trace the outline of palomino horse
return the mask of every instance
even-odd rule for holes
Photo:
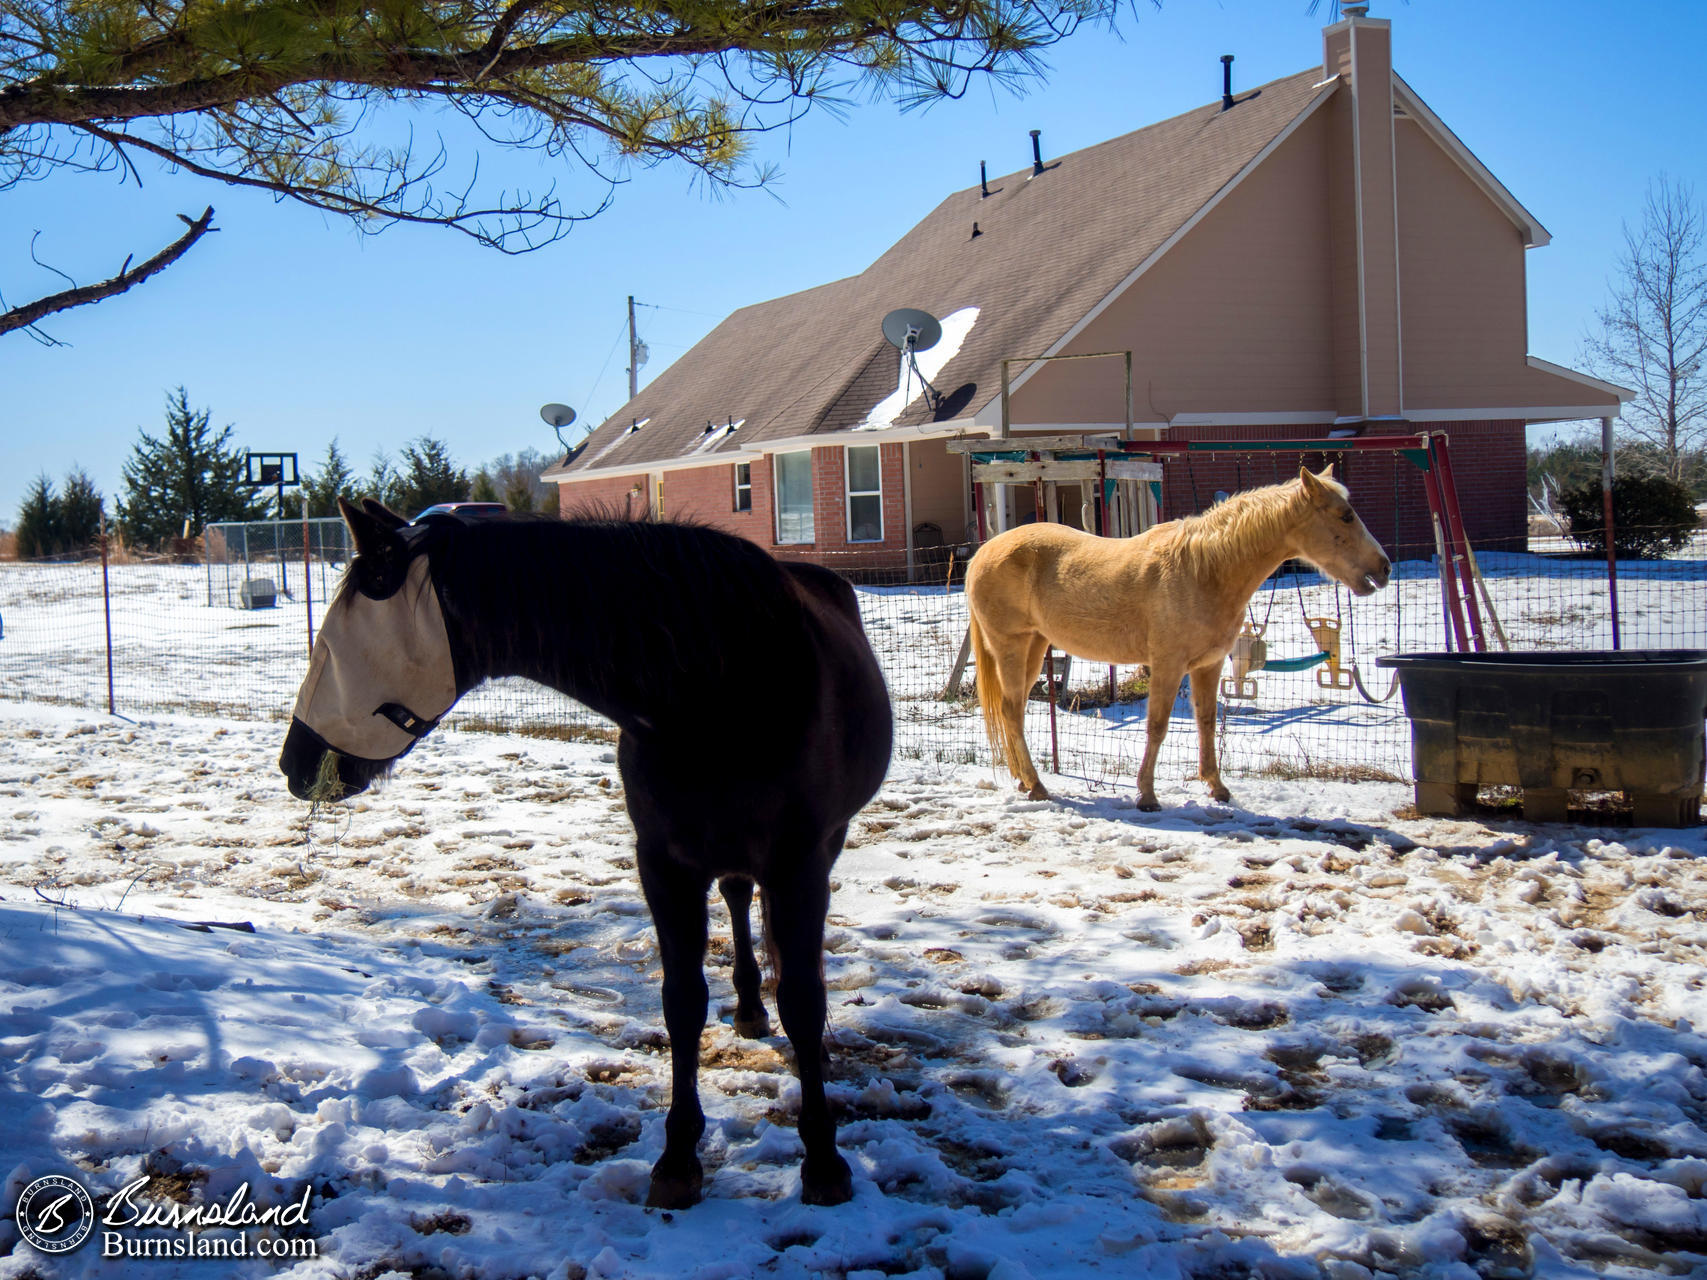
[[[1138,780],[1140,809],[1155,810],[1154,769],[1180,679],[1189,672],[1199,740],[1200,775],[1217,801],[1231,799],[1220,778],[1213,731],[1218,675],[1237,635],[1244,608],[1259,585],[1288,558],[1306,559],[1362,596],[1387,584],[1391,563],[1356,514],[1330,466],[1317,476],[1302,468],[1297,480],[1236,494],[1200,515],[1163,523],[1129,539],[1106,539],[1055,524],[1031,524],[999,534],[976,552],[966,575],[977,689],[992,747],[1033,799],[1048,798],[1023,738],[1023,709],[1050,645],[1097,663],[1144,663],[1151,670],[1146,745]]]
[[[293,796],[316,799],[362,791],[430,730],[461,695],[488,678],[522,675],[577,699],[619,725],[618,761],[637,838],[638,873],[657,931],[663,970],[663,1010],[672,1052],[672,1092],[664,1151],[653,1169],[648,1204],[683,1208],[699,1200],[703,1173],[696,1149],[705,1127],[696,1081],[709,992],[703,971],[709,885],[717,878],[733,922],[738,1034],[769,1035],[749,926],[749,904],[757,884],[778,976],[777,1005],[801,1078],[802,1197],[809,1203],[838,1204],[851,1197],[851,1170],[837,1150],[823,1080],[826,1004],[821,955],[831,872],[851,818],[877,793],[891,756],[890,704],[850,586],[822,567],[779,563],[749,541],[701,527],[606,520],[462,522],[439,516],[413,526],[371,500],[360,509],[339,503],[358,552],[318,636],[279,763]]]

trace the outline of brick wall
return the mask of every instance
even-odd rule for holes
[[[769,455],[751,463],[752,511],[734,512],[733,465],[728,462],[663,472],[663,508],[666,518],[688,519],[746,537],[778,555],[809,560],[829,555],[837,565],[856,567],[861,556],[869,555],[875,563],[890,564],[894,553],[905,551],[907,539],[903,446],[898,443],[878,444],[882,482],[883,536],[882,542],[848,542],[847,534],[845,450],[841,445],[813,448],[814,540],[811,544],[778,545],[775,536],[773,466]],[[560,489],[564,513],[591,503],[620,511],[626,502],[637,516],[647,511],[650,479],[644,471],[633,475],[562,483]]]
[[[1476,550],[1527,550],[1527,453],[1525,425],[1522,421],[1478,421],[1440,424],[1449,435],[1457,491],[1468,538]]]
[[[636,517],[643,516],[647,511],[646,474],[642,473],[635,476],[614,477],[559,483],[560,512],[566,518],[581,510],[590,509],[613,513],[624,513]]]
[[[1329,461],[1335,462],[1335,474],[1350,488],[1353,504],[1373,535],[1397,558],[1415,558],[1433,554],[1433,530],[1420,470],[1396,453],[1350,451],[1338,454],[1263,451],[1246,454],[1197,454],[1166,462],[1163,486],[1163,519],[1173,519],[1209,507],[1219,489],[1231,492],[1292,479],[1302,463],[1317,471]],[[1448,433],[1461,511],[1469,540],[1477,550],[1523,550],[1526,546],[1526,449],[1522,421],[1476,421],[1428,425]],[[1312,429],[1295,427],[1176,428],[1173,438],[1205,440],[1286,439],[1306,434]]]
[[[882,496],[883,540],[849,542],[846,497],[846,450],[840,445],[811,449],[814,503],[814,543],[785,546],[766,545],[779,556],[811,560],[821,559],[838,567],[859,568],[868,560],[873,567],[893,565],[897,553],[905,551],[907,543],[903,451],[901,443],[878,444]]]
[[[745,537],[767,547],[773,538],[771,470],[768,460],[760,459],[751,462],[752,505],[749,511],[735,511],[734,464],[725,462],[704,467],[663,472],[664,512],[665,518],[690,520]]]

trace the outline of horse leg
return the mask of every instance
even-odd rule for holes
[[[1041,782],[1024,737],[1024,714],[1029,695],[1041,672],[1048,647],[1048,640],[1039,633],[1032,633],[1019,644],[1010,645],[1000,660],[1000,675],[1003,692],[1002,718],[1008,763],[1020,786],[1032,800],[1047,800],[1050,794]]]
[[[1146,723],[1146,743],[1138,778],[1139,791],[1138,808],[1144,811],[1154,811],[1160,808],[1154,789],[1155,766],[1170,721],[1171,711],[1183,674],[1182,669],[1152,664]]]
[[[755,957],[750,926],[750,906],[754,890],[753,882],[745,876],[726,876],[720,882],[720,890],[730,914],[734,949],[733,979],[737,997],[737,1006],[733,1021],[734,1030],[740,1036],[752,1039],[767,1037],[771,1034],[770,1022],[760,994],[760,971]]]
[[[830,1114],[824,1087],[824,1033],[827,1013],[823,969],[823,929],[829,901],[828,858],[822,850],[785,883],[775,882],[765,885],[766,919],[778,963],[777,1009],[793,1050],[802,1093],[798,1130],[805,1152],[802,1169],[802,1200],[808,1204],[837,1205],[852,1198],[851,1169],[836,1148],[834,1121]],[[846,832],[844,827],[825,848],[830,855],[839,850]]]
[[[670,1209],[686,1208],[700,1201],[703,1174],[696,1148],[705,1126],[697,1088],[700,1041],[705,1021],[709,992],[702,968],[707,939],[707,893],[710,880],[675,863],[663,849],[642,844],[638,859],[641,882],[657,932],[663,970],[662,1001],[672,1060],[672,1097],[666,1121],[665,1150],[653,1168],[647,1205]]]
[[[1190,673],[1192,699],[1199,740],[1200,778],[1208,785],[1212,798],[1221,802],[1229,801],[1231,797],[1220,776],[1215,739],[1216,700],[1222,662],[1195,668]]]

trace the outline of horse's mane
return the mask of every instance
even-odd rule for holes
[[[1197,576],[1221,573],[1230,567],[1247,563],[1258,553],[1274,546],[1299,520],[1301,504],[1308,501],[1296,483],[1285,482],[1236,493],[1199,514],[1181,518],[1170,550]],[[1317,477],[1321,482],[1342,497],[1349,497],[1346,487],[1331,478]]]

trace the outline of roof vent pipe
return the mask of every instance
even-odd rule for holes
[[[1222,111],[1232,108],[1235,104],[1231,87],[1231,71],[1234,55],[1221,55],[1220,60],[1223,66],[1223,84]]]
[[[1034,129],[1029,131],[1033,149],[1033,176],[1039,175],[1045,170],[1041,159],[1040,144],[1040,130]]]
[[[988,198],[990,194],[987,184],[987,162],[980,160],[980,174],[981,198]]]

